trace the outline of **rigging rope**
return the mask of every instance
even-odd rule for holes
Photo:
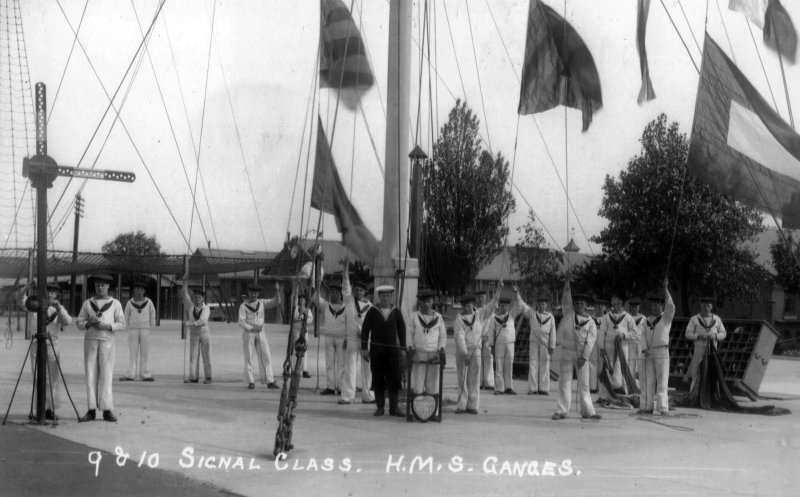
[[[55,94],[49,107],[49,113],[47,117],[46,123],[48,123],[54,111],[66,73],[69,66],[80,31],[88,8],[89,0],[86,0],[81,15],[76,32],[74,37],[61,75],[56,89]]]
[[[191,241],[192,233],[193,229],[194,213],[196,209],[196,202],[197,182],[201,169],[201,160],[203,136],[205,128],[205,116],[207,101],[208,83],[210,71],[210,62],[214,37],[213,34],[215,24],[216,8],[216,0],[214,0],[210,25],[210,29],[206,62],[206,66],[203,95],[203,103],[201,113],[200,128],[196,154],[196,162],[194,184],[192,191],[192,207],[190,213],[189,244]],[[191,245],[189,249],[191,252]]]
[[[686,43],[677,28],[668,9],[666,7],[663,0],[659,0],[670,21],[675,31],[683,45],[690,59],[698,74],[700,73],[700,71],[692,56]]]
[[[165,114],[173,139],[180,163],[186,179],[189,191],[192,195],[192,213],[197,210],[202,232],[206,240],[208,239],[206,231],[199,214],[195,200],[196,190],[193,190],[188,175],[183,157],[175,130],[166,103],[157,73],[148,47],[145,51],[149,62]],[[141,26],[138,13],[132,0],[131,5],[141,34],[144,35]],[[192,225],[190,221],[189,241],[191,241]],[[164,23],[166,29],[166,18],[164,18]]]
[[[469,6],[469,2],[465,2],[468,22],[473,55],[473,60],[474,60],[479,92],[481,100],[481,104],[484,116],[484,124],[486,128],[487,138],[487,144],[491,155],[493,156],[494,154],[491,143],[489,130],[488,117],[486,111],[485,103],[483,94],[477,55],[475,47],[474,36]]]
[[[222,77],[231,114],[234,124],[234,128],[239,149],[241,154],[243,166],[244,167],[248,182],[260,231],[266,252],[268,249],[265,234],[263,228],[263,224],[258,209],[252,182],[247,165],[246,155],[245,154],[237,119],[235,114],[226,75],[218,47],[217,46],[216,51],[219,66]]]
[[[90,146],[100,129],[101,125],[109,111],[114,107],[113,103],[117,96],[131,69],[136,62],[140,55],[144,44],[148,42],[152,31],[156,21],[165,4],[166,0],[160,0],[156,12],[146,33],[139,44],[124,73],[113,95],[109,97],[100,77],[94,67],[89,56],[79,38],[77,32],[72,25],[61,4],[60,0],[55,0],[60,9],[70,29],[77,40],[82,51],[109,101],[109,103],[104,112],[100,120],[76,166],[79,167],[88,152]],[[53,214],[63,198],[72,180],[70,177],[54,207],[48,219],[49,224]]]

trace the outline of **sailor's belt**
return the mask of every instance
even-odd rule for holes
[[[660,349],[668,349],[669,347],[669,345],[659,345],[651,347],[653,350]]]

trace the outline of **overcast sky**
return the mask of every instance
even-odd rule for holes
[[[91,66],[110,95],[117,89],[142,37],[131,0],[90,1],[79,36],[89,60],[78,45],[67,65],[72,40],[85,4],[84,0],[59,0],[66,17],[55,0],[27,0],[21,5],[31,82],[46,82],[52,116],[48,126],[48,154],[62,164],[80,166],[131,171],[138,175],[135,184],[89,181],[85,187],[86,216],[81,222],[81,251],[95,251],[120,232],[139,230],[156,235],[166,253],[185,253],[210,241],[216,249],[279,250],[288,230],[299,233],[307,150],[300,148],[318,47],[319,0],[217,0],[207,97],[204,93],[213,0],[167,0],[148,49],[128,92],[129,75],[115,102],[128,93],[119,119],[100,152],[113,120],[113,111],[103,120],[96,138],[91,139],[109,102]],[[573,213],[567,221],[565,193],[555,173],[569,174],[569,195],[588,237],[598,234],[606,222],[599,216],[604,176],[617,175],[640,149],[638,141],[645,124],[664,112],[690,133],[697,84],[701,55],[688,26],[702,47],[706,1],[663,1],[689,48],[687,53],[659,0],[652,1],[647,37],[651,76],[657,99],[639,106],[635,103],[640,83],[635,38],[636,0],[566,0],[566,17],[589,46],[599,70],[604,103],[587,133],[581,133],[580,111],[559,109],[521,118],[517,135],[517,110],[528,0],[450,0],[436,3],[434,34],[438,80],[431,81],[435,96],[428,97],[428,70],[423,70],[420,145],[430,153],[430,121],[441,127],[457,98],[465,99],[480,119],[482,137],[514,164],[514,179],[559,247],[566,245],[569,227],[576,227],[576,241],[583,251],[598,253],[601,248],[586,241]],[[333,149],[345,187],[352,190],[353,201],[378,239],[382,231],[382,177],[360,114],[340,108]],[[387,61],[388,0],[355,1],[372,61],[378,85],[362,96],[367,122],[383,162]],[[749,80],[773,102],[743,15],[727,10],[727,0],[709,0],[708,31],[728,54],[732,55]],[[780,114],[789,120],[777,56],[762,45],[760,29],[752,27]],[[185,175],[193,185],[203,121],[199,161],[205,185],[195,196],[206,234],[192,215],[192,194]],[[800,68],[786,65],[790,96],[796,111],[800,103]],[[412,123],[416,122],[419,47],[412,43]],[[136,0],[133,4],[144,30],[152,19],[157,0]],[[54,234],[54,248],[69,250],[72,246],[72,218]],[[527,206],[516,190],[517,212],[511,217],[512,243],[527,214]],[[54,224],[62,218],[81,182],[72,181],[53,215]],[[318,93],[323,122],[331,118],[334,94],[324,90]],[[60,177],[49,195],[51,210],[68,183]],[[800,17],[800,1],[783,1],[796,24]],[[326,238],[339,238],[331,217],[322,221]],[[18,241],[9,240],[5,246],[31,246],[23,225]],[[414,3],[414,34],[419,39],[418,2]],[[547,4],[563,14],[565,1],[546,0]],[[8,233],[9,218],[4,211],[1,237]],[[55,102],[56,89],[66,65],[64,80]],[[300,182],[294,185],[300,156]],[[4,165],[4,180],[11,173]]]

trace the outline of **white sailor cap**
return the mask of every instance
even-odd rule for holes
[[[383,293],[390,293],[395,291],[394,287],[390,285],[381,285],[376,288],[376,293],[380,294]]]

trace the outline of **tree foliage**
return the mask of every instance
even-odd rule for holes
[[[112,240],[105,243],[101,249],[104,254],[119,256],[150,256],[162,254],[160,245],[155,236],[149,236],[141,231],[120,234]]]
[[[798,249],[798,243],[789,231],[785,231],[785,239],[776,240],[770,247],[774,267],[777,274],[775,279],[787,292],[796,293],[800,290],[800,268],[797,261],[800,261],[800,249]]]
[[[536,223],[536,217],[531,209],[528,214],[528,220],[525,225],[517,228],[517,232],[522,236],[512,253],[512,263],[520,275],[519,287],[521,293],[527,301],[535,298],[534,292],[545,292],[549,294],[555,293],[564,285],[559,275],[560,265],[563,261],[563,254],[549,247],[541,228]]]
[[[432,155],[423,169],[423,202],[424,206],[422,267],[424,277],[430,287],[441,291],[462,292],[482,268],[501,250],[508,231],[505,221],[515,206],[514,199],[507,187],[510,173],[508,163],[499,152],[495,157],[482,148],[479,136],[479,121],[466,104],[459,100],[449,114],[449,121],[441,128],[439,137],[433,148]]]
[[[755,263],[755,253],[744,246],[746,242],[753,241],[762,230],[762,217],[759,212],[725,196],[686,173],[688,146],[686,135],[681,133],[676,122],[668,124],[666,115],[662,114],[646,126],[640,140],[642,153],[632,158],[618,179],[607,175],[603,188],[605,193],[599,214],[608,220],[608,226],[592,240],[602,245],[604,255],[587,266],[578,276],[589,286],[593,276],[603,278],[615,292],[640,295],[658,287],[658,282],[664,278],[668,267],[671,287],[677,286],[680,293],[681,312],[687,315],[689,298],[707,294],[716,295],[719,300],[737,299],[752,303],[759,297],[759,286],[765,276],[764,271]]]

